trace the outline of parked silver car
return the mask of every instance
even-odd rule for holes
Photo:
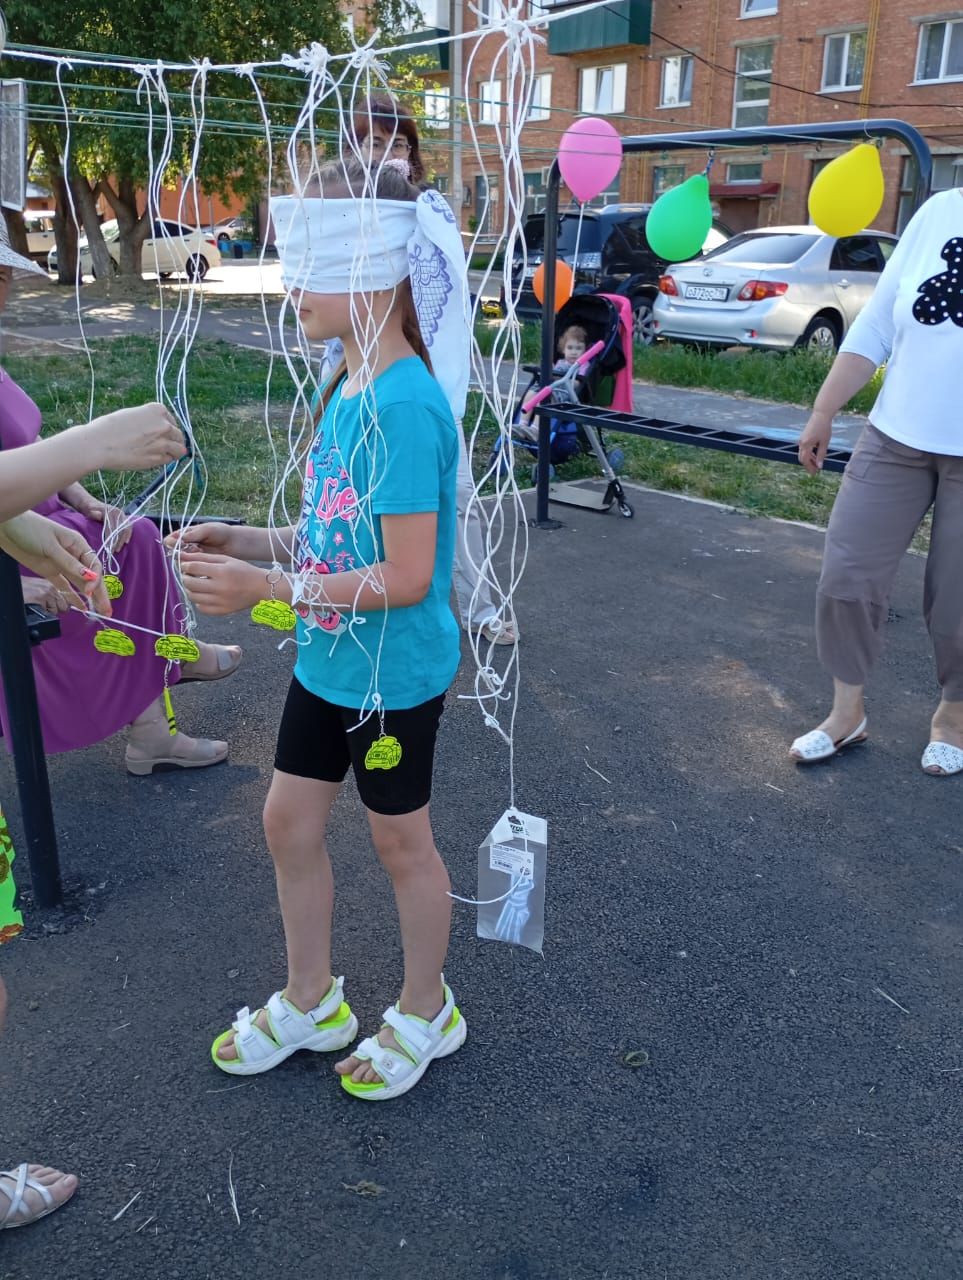
[[[874,290],[880,274],[897,242],[896,237],[872,231],[837,239],[811,226],[782,226],[742,232],[694,262],[672,266],[661,278],[652,320],[657,337],[720,346],[742,345],[780,349],[802,346],[833,353]]]

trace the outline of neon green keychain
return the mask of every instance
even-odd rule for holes
[[[165,685],[163,692],[163,702],[170,735],[174,737],[178,733],[175,715],[170,694],[169,688]]]
[[[108,597],[111,601],[118,599],[124,594],[124,585],[120,578],[115,575],[104,575],[103,581]]]
[[[198,661],[200,657],[200,651],[196,641],[184,636],[173,634],[166,634],[155,641],[154,650],[156,655],[171,661],[192,663]]]
[[[396,767],[400,763],[402,756],[402,747],[395,736],[382,734],[380,738],[371,744],[366,754],[364,763],[366,770],[371,771],[379,769],[387,771]]]
[[[275,599],[259,601],[252,609],[250,615],[253,622],[281,631],[293,630],[296,625],[296,616],[292,607],[285,602]]]
[[[131,656],[135,654],[136,648],[133,640],[121,631],[111,628],[106,628],[98,631],[94,638],[94,646],[99,652],[121,656]]]
[[[16,888],[12,873],[12,866],[15,856],[12,840],[1,808],[0,810],[0,945],[18,935],[23,929],[22,915],[15,907]]]

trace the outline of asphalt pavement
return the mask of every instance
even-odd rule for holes
[[[786,758],[790,739],[819,720],[828,691],[814,654],[811,611],[823,540],[818,531],[637,490],[634,521],[559,508],[563,528],[532,531],[529,562],[518,596],[523,676],[516,735],[517,804],[548,819],[550,842],[545,955],[476,939],[473,909],[458,905],[447,974],[470,1026],[467,1044],[398,1102],[369,1106],[342,1094],[327,1058],[299,1055],[266,1076],[238,1082],[213,1068],[208,1046],[243,1004],[256,1005],[283,981],[283,942],[259,817],[292,656],[242,618],[204,626],[206,638],[244,643],[246,660],[233,680],[176,695],[183,728],[230,739],[231,764],[212,770],[142,779],[124,774],[120,739],[49,762],[65,871],[73,888],[65,932],[32,915],[32,935],[0,950],[12,1003],[3,1045],[3,1162],[42,1158],[82,1176],[75,1202],[32,1228],[3,1234],[2,1280],[194,1280],[226,1276],[440,1280],[946,1280],[963,1276],[961,1097],[963,783],[923,776],[918,764],[936,688],[920,607],[923,562],[907,556],[895,590],[885,656],[871,690],[869,744],[829,764],[801,771]],[[331,842],[339,888],[335,963],[366,1032],[399,985],[399,947],[387,883],[375,862],[351,786],[335,814]],[[478,844],[508,803],[507,750],[471,702],[452,698],[443,723],[433,803],[437,835],[458,893],[473,895]],[[0,793],[20,839],[11,768],[2,761]],[[455,692],[471,693],[471,666],[464,662]]]

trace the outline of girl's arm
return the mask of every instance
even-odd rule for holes
[[[282,556],[291,558],[295,526],[270,530],[257,527],[228,525],[220,522],[186,526],[170,534],[165,540],[167,547],[172,550],[182,543],[185,563],[190,556],[205,555],[247,561],[272,562]]]
[[[409,607],[422,601],[430,588],[435,564],[437,529],[437,512],[381,516],[385,558],[367,570],[330,574],[308,574],[296,600],[286,578],[271,585],[271,571],[211,553],[184,553],[184,582],[188,595],[202,613],[225,614],[244,609],[272,596],[291,604],[304,603],[320,609],[329,607],[342,612],[373,612],[381,609]]]

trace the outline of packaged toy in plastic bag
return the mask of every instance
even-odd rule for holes
[[[509,808],[502,816],[479,848],[478,875],[478,910],[477,931],[478,937],[522,945],[541,953],[544,935],[544,912],[547,863],[547,822],[541,818]]]

